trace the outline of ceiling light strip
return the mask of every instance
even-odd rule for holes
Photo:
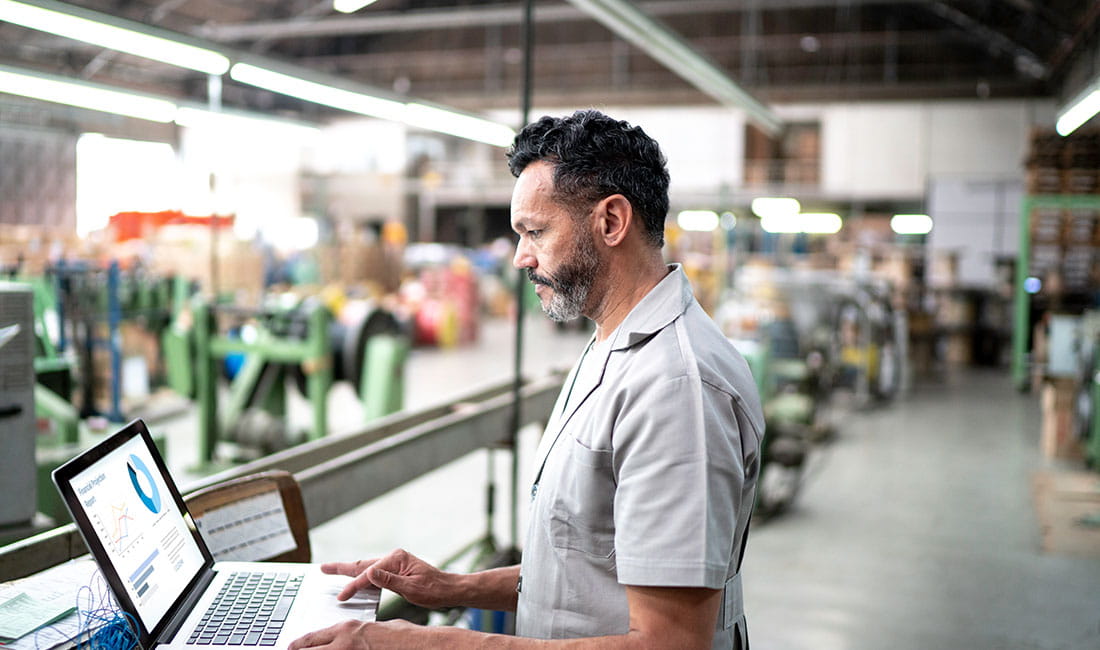
[[[163,123],[173,122],[176,114],[176,104],[168,100],[141,94],[116,90],[101,85],[38,73],[30,73],[6,66],[0,66],[0,92],[61,104]]]
[[[221,75],[229,69],[229,59],[219,52],[183,42],[179,36],[165,31],[161,36],[156,29],[134,22],[48,0],[31,0],[27,2],[16,2],[12,0],[0,0],[0,20],[106,48],[209,74]]]
[[[402,102],[385,99],[347,90],[330,85],[304,79],[298,76],[287,74],[249,63],[235,63],[230,70],[230,77],[236,81],[300,99],[367,116],[396,121],[403,121],[404,106]]]
[[[236,81],[300,99],[367,116],[405,123],[411,126],[501,147],[507,147],[514,139],[515,131],[508,126],[478,117],[421,102],[406,102],[399,99],[382,98],[351,90],[352,84],[318,74],[311,75],[318,81],[306,79],[294,73],[293,66],[284,65],[274,69],[251,63],[235,63],[230,71],[230,77]]]
[[[214,112],[207,110],[195,103],[177,101],[170,98],[122,90],[101,84],[7,66],[0,65],[0,94],[10,94],[38,100],[161,123],[173,122],[184,127],[202,128],[210,126],[280,128],[305,134],[318,132],[317,124],[276,118],[266,115],[233,109]]]
[[[377,0],[333,0],[333,9],[339,12],[347,14],[353,13],[375,2]]]
[[[508,126],[488,120],[466,115],[438,107],[416,102],[410,102],[405,105],[406,112],[404,118],[406,124],[500,147],[507,147],[514,141],[515,131]]]
[[[205,41],[51,0],[0,0],[0,19],[34,29],[214,75],[220,75],[228,71],[234,80],[285,95],[367,116],[404,123],[412,126],[502,147],[511,144],[515,132],[508,126],[455,110],[394,96],[372,88],[291,64],[284,64],[262,57],[201,47]],[[78,91],[53,92],[51,101],[68,102],[63,98],[82,96]],[[159,113],[155,121],[173,121]],[[230,57],[238,62],[230,68]],[[41,88],[27,92],[47,92]]]
[[[1100,90],[1093,84],[1073,101],[1068,104],[1066,108],[1059,112],[1055,126],[1057,133],[1063,136],[1067,136],[1094,117],[1100,110]]]

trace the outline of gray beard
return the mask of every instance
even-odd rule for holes
[[[543,310],[552,321],[561,322],[572,320],[583,315],[594,281],[604,266],[590,238],[578,241],[569,259],[556,273],[549,277],[538,276],[529,270],[528,274],[531,281],[549,286],[553,291],[553,295],[548,302],[542,304]]]

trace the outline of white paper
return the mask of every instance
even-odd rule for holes
[[[0,600],[4,600],[22,592],[41,602],[55,602],[76,606],[78,611],[48,626],[3,646],[4,650],[43,650],[67,643],[81,633],[79,611],[114,605],[109,589],[104,581],[98,577],[98,568],[95,562],[89,558],[70,561],[29,577],[0,586]],[[82,588],[89,588],[84,593],[80,594]],[[99,598],[108,602],[95,602]]]
[[[216,561],[261,561],[294,549],[296,545],[279,491],[273,490],[208,511],[196,519],[196,524]]]

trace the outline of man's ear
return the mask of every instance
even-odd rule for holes
[[[628,200],[621,194],[615,194],[605,198],[598,203],[596,208],[595,223],[597,230],[597,236],[607,246],[612,247],[620,245],[626,238],[633,224],[634,216],[632,206]]]

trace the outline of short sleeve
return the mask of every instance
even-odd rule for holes
[[[613,432],[613,462],[617,485],[614,504],[616,562],[619,582],[625,585],[721,588],[727,579],[740,509],[753,504],[742,504],[744,473],[736,400],[726,392],[689,374],[644,386],[623,409]]]

